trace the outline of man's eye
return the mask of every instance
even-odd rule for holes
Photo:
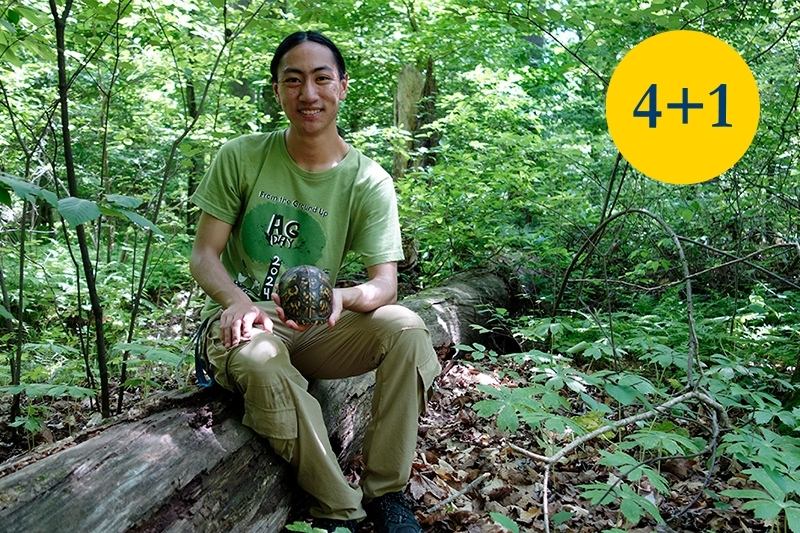
[[[322,84],[328,84],[332,82],[333,80],[331,77],[327,76],[319,76],[317,79],[317,83]]]
[[[283,80],[283,83],[288,86],[296,86],[300,85],[301,82],[299,78],[287,78]]]

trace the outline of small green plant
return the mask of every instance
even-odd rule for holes
[[[721,495],[748,500],[742,504],[742,509],[752,510],[756,518],[773,524],[773,531],[786,531],[786,528],[794,533],[800,533],[800,504],[797,500],[800,495],[800,472],[780,472],[774,468],[764,467],[747,469],[742,472],[749,475],[751,481],[758,483],[764,489],[734,489],[721,491]],[[783,526],[780,530],[775,528],[776,524],[783,522]]]
[[[624,442],[618,444],[617,449],[622,450],[628,450],[639,447],[641,454],[651,453],[659,457],[666,455],[698,454],[705,444],[701,439],[694,439],[690,438],[688,431],[677,426],[672,421],[665,421],[639,430],[626,436]]]
[[[294,531],[304,533],[326,533],[325,529],[315,528],[306,522],[297,521],[284,527],[290,531]],[[334,533],[349,533],[349,529],[338,527],[334,531]]]
[[[0,387],[0,395],[15,395],[23,393],[29,398],[40,398],[44,397],[59,398],[72,398],[78,400],[95,397],[96,393],[90,389],[78,386],[62,385],[55,385],[44,383],[34,383],[30,384],[10,385]],[[30,404],[22,408],[19,416],[9,426],[14,427],[21,427],[25,430],[28,447],[33,449],[36,435],[42,432],[45,417],[51,411],[48,406],[41,404]]]
[[[579,485],[582,490],[582,496],[588,499],[592,505],[608,505],[618,501],[620,511],[625,519],[632,525],[637,524],[645,515],[649,515],[659,523],[664,525],[664,521],[654,503],[638,493],[629,485],[621,482],[612,476],[607,484],[599,483]]]
[[[476,362],[480,362],[486,360],[493,366],[497,363],[498,355],[496,351],[489,349],[485,346],[479,343],[475,343],[472,345],[457,344],[455,348],[471,355],[471,358]]]
[[[668,481],[655,469],[624,452],[611,452],[600,450],[601,458],[598,463],[615,469],[619,476],[613,473],[609,474],[608,482],[579,485],[582,490],[581,495],[586,498],[594,505],[608,505],[618,500],[620,511],[625,519],[632,525],[637,524],[643,516],[648,515],[652,517],[660,523],[664,523],[662,518],[653,500],[640,494],[635,487],[645,477],[654,491],[665,495],[669,493]]]
[[[163,387],[155,378],[160,375],[157,371],[164,365],[174,368],[181,364],[182,360],[180,356],[154,343],[150,344],[132,343],[119,343],[112,348],[116,352],[121,353],[125,352],[138,357],[127,361],[128,367],[138,367],[139,371],[137,375],[126,380],[121,386],[126,387],[142,387],[142,395],[146,397],[151,389]]]
[[[23,408],[23,413],[20,414],[15,421],[8,425],[15,428],[22,427],[25,431],[27,444],[29,449],[33,449],[35,442],[35,438],[37,434],[41,433],[43,426],[45,416],[49,413],[50,409],[44,405],[29,405]]]

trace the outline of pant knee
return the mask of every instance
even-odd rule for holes
[[[257,383],[262,384],[274,379],[282,379],[298,372],[292,367],[287,348],[279,339],[268,333],[260,333],[253,337],[251,341],[236,350],[231,351],[226,362],[226,371],[228,375],[234,377],[235,381],[240,381],[241,377],[245,376]]]
[[[425,324],[418,314],[411,310],[401,305],[388,305],[380,308],[376,311],[376,315],[385,322],[386,326],[396,331],[413,330],[422,330],[427,333],[427,328]]]

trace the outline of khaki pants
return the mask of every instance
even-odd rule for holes
[[[318,505],[311,509],[312,516],[341,519],[360,519],[366,515],[361,503],[386,493],[403,490],[408,481],[416,445],[418,417],[425,407],[433,380],[441,370],[424,323],[415,313],[399,305],[387,305],[367,314],[345,311],[333,329],[326,325],[314,326],[302,333],[290,329],[280,322],[271,303],[260,303],[274,323],[274,334],[263,332],[254,334],[250,341],[227,351],[220,341],[218,317],[207,326],[205,341],[207,356],[217,383],[244,396],[245,412],[243,423],[268,439],[274,450],[291,464],[301,487],[316,498]],[[360,487],[353,487],[346,480],[331,448],[318,401],[307,392],[307,379],[334,379],[359,375],[377,368],[371,420],[367,428],[363,446],[365,465]]]

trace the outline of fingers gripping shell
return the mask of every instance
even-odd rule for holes
[[[322,270],[309,264],[289,268],[280,278],[278,292],[285,317],[294,321],[299,325],[305,325],[322,324],[326,322],[332,311],[333,288],[329,276]]]

